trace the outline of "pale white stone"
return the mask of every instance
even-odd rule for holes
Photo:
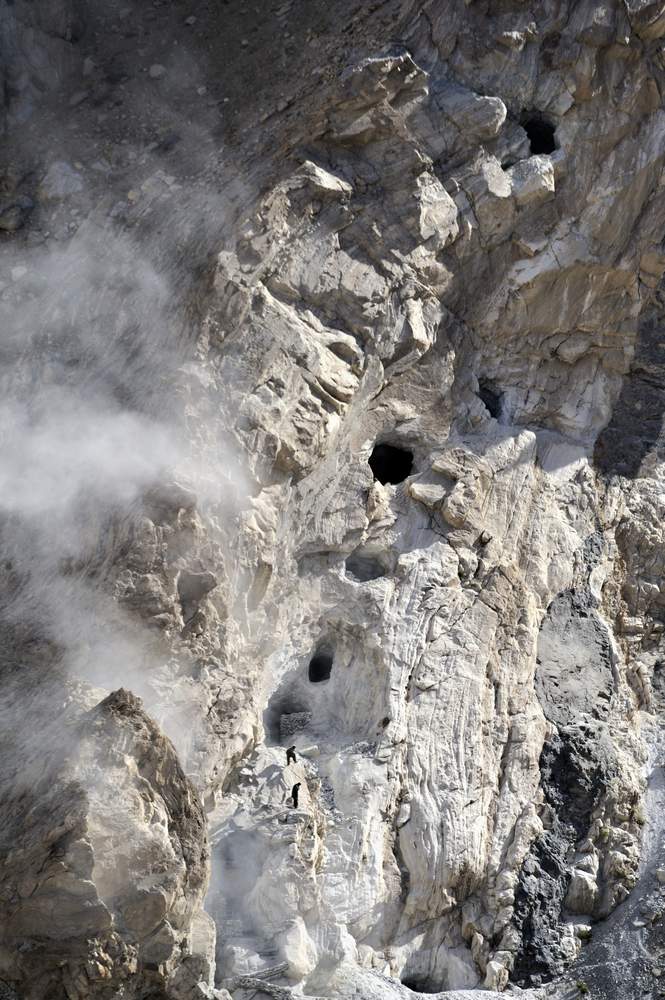
[[[353,189],[351,184],[339,177],[310,161],[305,161],[297,172],[297,176],[302,176],[316,189],[323,193],[339,195],[350,195]]]
[[[566,846],[569,910],[593,914],[595,931],[633,883],[639,861],[640,727],[652,697],[651,668],[661,628],[665,493],[659,443],[643,458],[637,478],[616,483],[594,464],[595,439],[616,414],[639,327],[663,262],[665,123],[648,61],[621,21],[622,60],[604,40],[602,74],[591,50],[607,36],[612,15],[583,3],[570,25],[581,50],[571,70],[549,72],[530,11],[510,22],[480,17],[478,46],[457,43],[445,12],[430,18],[426,47],[434,67],[431,78],[409,54],[364,59],[332,81],[320,79],[307,138],[311,158],[294,171],[293,165],[259,163],[218,253],[214,276],[196,293],[197,359],[179,367],[168,403],[177,411],[191,464],[192,491],[176,485],[118,514],[113,528],[90,527],[96,588],[122,613],[123,636],[137,629],[141,653],[112,650],[114,683],[144,684],[161,727],[173,740],[207,807],[214,870],[206,906],[216,925],[224,976],[259,975],[270,952],[298,994],[409,999],[398,978],[415,970],[430,984],[449,983],[449,1000],[497,996],[523,941],[514,915],[526,858],[545,829],[553,830],[541,769],[544,741],[553,740],[552,701],[539,694],[537,679],[547,673],[573,726],[595,721],[578,707],[589,685],[539,668],[540,627],[557,598],[573,591],[606,647],[612,698],[595,706],[607,726],[584,746],[611,756],[611,786],[601,788],[580,841]],[[211,966],[211,924],[200,918],[201,889],[186,891],[187,865],[170,833],[170,806],[120,749],[105,771],[94,753],[81,759],[95,811],[88,824],[96,879],[105,898],[114,898],[117,876],[157,879],[147,902],[142,895],[133,916],[148,922],[167,909],[173,918],[152,944],[176,968],[181,942]],[[510,165],[526,149],[526,132],[505,120],[527,101],[556,118],[559,150]],[[407,447],[414,455],[408,482],[378,484],[367,462],[376,441]],[[551,933],[562,960],[575,960],[581,927],[565,912]],[[328,680],[310,682],[309,660],[328,644],[335,656]],[[2,899],[31,900],[39,873],[22,871]],[[82,177],[51,180],[59,197],[81,194]],[[639,32],[659,31],[635,4],[628,10]],[[151,197],[176,186],[165,175],[140,190]],[[189,808],[196,792],[181,789],[178,808]],[[285,745],[296,745],[297,762],[286,767]],[[94,642],[94,630],[79,629],[76,642]],[[73,671],[95,658],[86,645]],[[215,583],[186,593],[185,580]]]
[[[521,161],[509,169],[513,195],[518,206],[523,206],[537,204],[553,196],[555,191],[554,171],[549,156],[538,155]]]

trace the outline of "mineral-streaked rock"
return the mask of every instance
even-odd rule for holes
[[[580,915],[594,920],[593,946],[619,922],[605,920],[636,887],[644,824],[641,713],[662,712],[663,552],[662,234],[665,229],[663,73],[658,46],[665,29],[662,3],[474,6],[460,2],[403,4],[399,31],[359,35],[356,57],[263,120],[275,153],[233,216],[196,303],[196,364],[183,365],[172,380],[200,495],[175,483],[152,487],[105,531],[89,573],[132,623],[145,626],[152,670],[145,682],[163,726],[176,735],[189,782],[170,745],[129,693],[117,693],[94,709],[81,689],[71,694],[76,760],[54,759],[42,780],[23,788],[14,769],[5,776],[18,822],[5,820],[7,841],[23,836],[7,857],[2,975],[37,1000],[63,988],[69,997],[165,994],[179,1000],[210,992],[212,929],[200,906],[208,877],[203,819],[193,781],[203,794],[214,849],[207,909],[216,926],[217,981],[238,994],[276,967],[272,996],[406,997],[420,991],[460,999],[560,975],[583,954]],[[403,448],[414,456],[407,482],[375,482],[368,461],[376,441]],[[240,455],[245,496],[232,517],[221,498],[219,452],[231,436]],[[53,165],[41,186],[45,202],[82,194],[67,171]],[[663,871],[657,834],[644,839],[648,870]],[[333,659],[329,678],[312,675],[309,664],[324,649]],[[613,979],[631,984],[637,948]],[[536,148],[544,124],[556,138],[550,153]],[[296,781],[302,785],[297,810],[287,800]],[[298,760],[286,767],[285,746],[294,743]]]

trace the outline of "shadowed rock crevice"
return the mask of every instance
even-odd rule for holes
[[[498,419],[501,415],[503,394],[494,383],[486,379],[480,379],[479,384],[478,395],[488,411],[493,418]]]
[[[524,116],[522,120],[522,125],[528,136],[530,147],[531,155],[546,155],[552,153],[556,150],[555,126],[541,115],[531,113]]]
[[[653,460],[660,460],[662,455],[662,435],[665,406],[665,308],[662,291],[657,303],[645,316],[640,324],[634,358],[623,380],[619,396],[613,408],[610,421],[597,438],[593,454],[593,462],[598,471],[606,476],[619,475],[632,479],[639,477],[642,464],[648,456],[653,455]]]
[[[178,575],[177,586],[178,595],[182,610],[183,618],[185,622],[189,621],[195,613],[200,603],[217,585],[217,580],[214,574],[210,572],[195,572],[184,570]]]

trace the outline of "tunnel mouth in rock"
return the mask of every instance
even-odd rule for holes
[[[413,467],[413,452],[405,448],[384,442],[376,443],[368,460],[369,465],[375,478],[383,485],[396,485],[402,482],[411,474]]]
[[[334,660],[334,655],[332,650],[328,646],[322,645],[316,649],[308,664],[308,680],[312,683],[321,683],[330,679]]]
[[[443,987],[436,986],[429,981],[426,977],[421,977],[409,975],[400,980],[402,985],[413,992],[424,994],[437,994],[442,992]]]
[[[271,699],[263,715],[263,723],[267,740],[274,744],[281,744],[295,732],[308,728],[312,715],[309,703],[299,692],[287,689],[277,692]]]
[[[521,124],[527,135],[530,145],[530,151],[532,155],[547,155],[553,153],[556,149],[556,126],[539,113],[530,112],[523,115]]]
[[[503,394],[491,380],[485,379],[479,379],[479,383],[478,396],[492,417],[496,419],[500,418],[502,412]]]
[[[367,552],[361,550],[357,550],[348,556],[345,562],[345,572],[348,578],[356,582],[364,583],[381,578],[387,575],[388,570],[380,558]]]

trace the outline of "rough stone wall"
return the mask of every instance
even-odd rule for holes
[[[196,790],[181,771],[174,749],[142,711],[140,699],[120,689],[86,712],[77,704],[83,692],[72,690],[64,704],[55,677],[35,685],[30,702],[16,677],[3,708],[5,733],[13,732],[11,717],[20,704],[26,730],[40,729],[39,743],[28,735],[5,741],[5,759],[13,765],[3,774],[3,833],[2,926],[0,933],[0,976],[26,997],[63,996],[116,996],[119,989],[127,996],[163,995],[167,984],[177,997],[177,989],[194,967],[193,983],[210,978],[215,928],[200,908],[208,882],[209,864],[204,815]]]
[[[662,221],[660,99],[651,69],[622,9],[577,9],[572,18],[541,8],[539,22],[508,15],[488,23],[486,11],[460,10],[458,42],[446,63],[429,51],[425,71],[410,54],[368,59],[349,70],[308,150],[308,159],[266,197],[232,252],[220,257],[208,350],[220,356],[222,381],[239,386],[240,426],[258,481],[275,472],[254,503],[275,506],[277,490],[286,492],[278,558],[260,560],[273,568],[264,603],[289,588],[291,615],[280,601],[278,647],[268,660],[279,711],[312,712],[308,730],[298,738],[318,743],[317,772],[353,805],[351,825],[330,860],[333,868],[366,842],[348,912],[335,889],[334,915],[368,951],[363,956],[430,988],[475,984],[478,964],[489,985],[501,985],[516,959],[521,975],[561,972],[586,932],[564,914],[606,915],[634,881],[639,827],[625,804],[638,801],[640,750],[631,735],[635,705],[629,668],[603,605],[603,581],[616,563],[617,488],[599,477],[586,456],[611,413],[634,349],[640,311],[654,280],[641,281],[644,265],[662,271],[657,232]],[[415,455],[414,473],[404,486],[382,487],[361,464],[377,439],[401,444]],[[321,696],[298,677],[322,636],[335,648],[335,672]],[[553,152],[529,155],[528,116],[544,118],[555,128]],[[430,25],[433,45],[451,47],[456,15],[448,10]],[[377,578],[359,583],[345,566],[360,554],[378,561]],[[374,772],[369,782],[361,740],[373,746]],[[376,827],[377,806],[394,831],[387,841]],[[262,345],[254,372],[248,344]],[[542,853],[559,858],[554,879]],[[617,108],[619,79],[628,104]]]
[[[641,892],[640,850],[649,815],[644,769],[659,765],[658,743],[644,719],[660,710],[662,550],[660,304],[665,218],[662,4],[585,3],[382,3],[349,19],[350,45],[340,45],[339,25],[322,40],[342,53],[323,66],[303,46],[300,66],[315,82],[303,97],[298,81],[278,75],[287,95],[260,117],[252,111],[230,162],[238,170],[248,149],[260,161],[220,232],[207,229],[209,256],[188,297],[188,341],[168,377],[169,399],[186,444],[188,470],[159,475],[97,527],[102,554],[81,564],[143,638],[151,712],[173,739],[207,810],[213,869],[206,907],[216,926],[217,984],[244,998],[272,968],[275,996],[292,987],[309,996],[409,996],[408,992],[504,990],[510,979],[564,998],[571,982],[595,982],[583,945],[610,933],[631,890]],[[152,812],[136,821],[137,846],[156,823],[155,845],[121,863],[122,893],[96,878],[85,908],[105,916],[70,935],[96,939],[111,927],[136,959],[109,960],[110,989],[124,976],[134,993],[210,991],[210,943],[193,945],[205,879],[203,833],[196,795],[167,742],[127,694],[102,701],[75,765],[130,798],[144,781]],[[118,802],[88,795],[88,835],[95,858],[109,859]],[[408,452],[405,468],[376,477],[370,463],[377,443]],[[148,228],[135,190],[115,217]],[[311,679],[310,660],[320,651],[333,658],[329,679]],[[105,992],[93,974],[83,988],[73,971],[68,997]],[[31,960],[4,972],[15,985],[30,979]],[[168,879],[153,885],[159,852],[169,850]],[[130,747],[117,771],[115,726]],[[46,996],[39,957],[30,996]],[[645,972],[637,949],[622,975]],[[297,32],[298,4],[280,16]],[[136,740],[156,747],[137,762]],[[287,800],[294,783],[301,783],[297,810]],[[286,767],[285,748],[293,743],[298,760]],[[146,410],[163,405],[155,390]],[[175,195],[154,196],[159,209]],[[86,688],[73,701],[95,700]]]

